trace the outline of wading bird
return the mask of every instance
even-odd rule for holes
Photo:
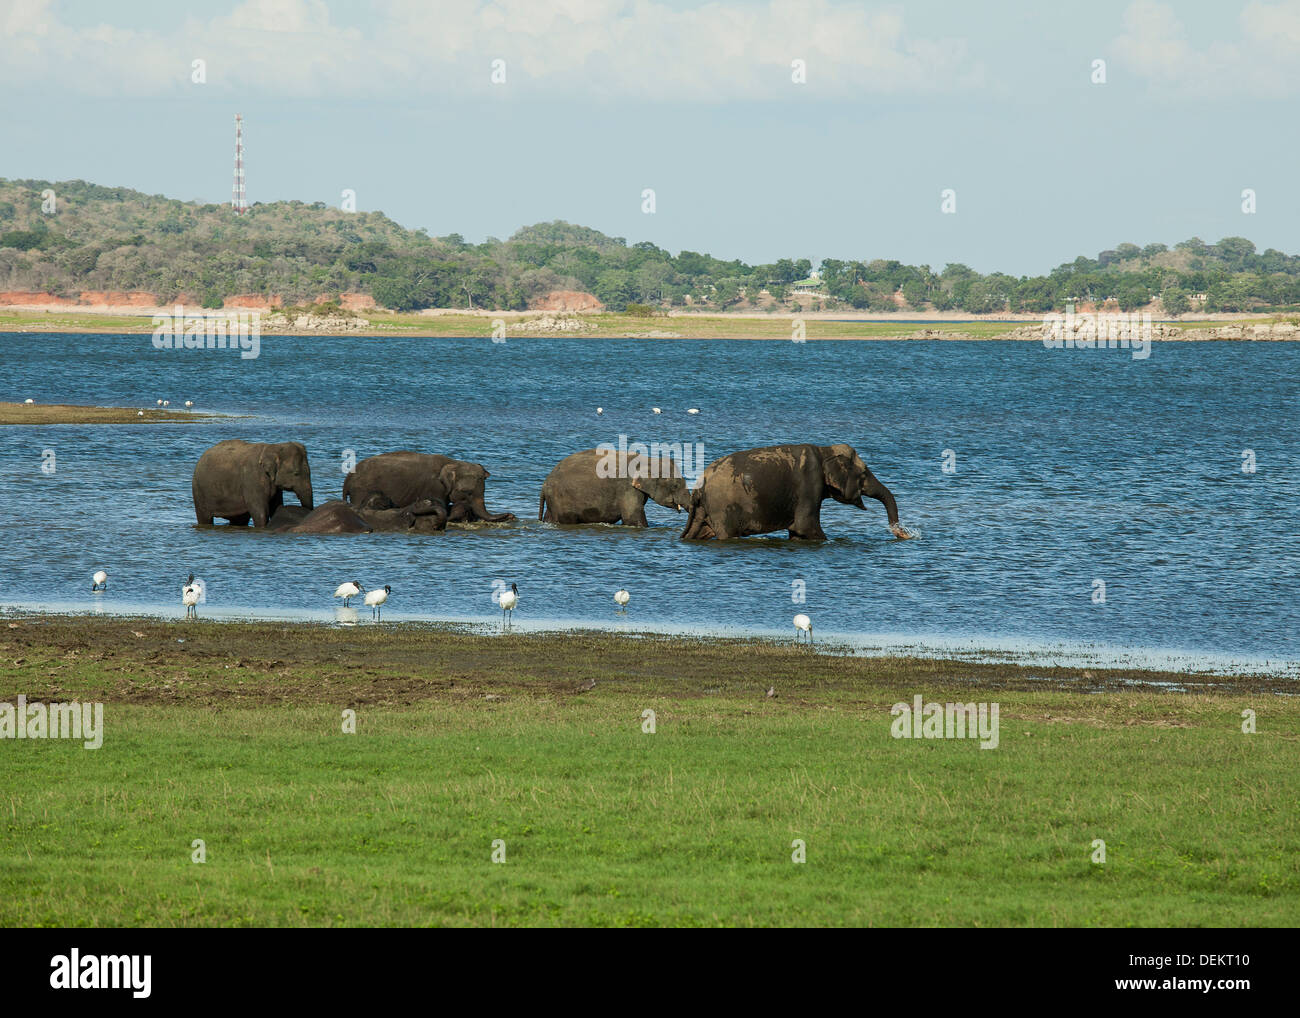
[[[194,400],[187,400],[184,404],[185,408],[189,409],[193,408],[194,404]]]
[[[336,598],[343,598],[343,607],[348,607],[351,598],[365,592],[365,588],[360,585],[359,581],[346,581],[339,585],[333,595]]]
[[[502,609],[503,613],[502,627],[506,627],[508,618],[512,622],[513,611],[517,604],[519,599],[519,592],[516,584],[512,582],[510,590],[506,591],[501,591],[497,598],[498,603]]]
[[[197,618],[197,606],[199,602],[201,591],[201,586],[195,582],[194,574],[190,574],[182,590],[182,603],[186,608],[186,618]]]
[[[156,406],[160,407],[164,404],[162,399],[158,399],[157,401],[156,399]]]
[[[653,414],[658,415],[662,413],[662,409],[656,406],[651,408]]]
[[[614,595],[614,600],[619,606],[620,611],[626,612],[626,608],[630,600],[630,593],[625,589],[619,589]]]
[[[603,407],[597,407],[596,410],[596,414],[599,415],[603,415]]]
[[[686,411],[690,415],[698,415],[701,411],[697,408],[691,408]]]
[[[391,587],[386,585],[381,589],[372,590],[365,594],[364,603],[372,609],[372,618],[382,619],[382,606],[386,601],[391,591]]]
[[[97,570],[92,577],[92,592],[100,590],[107,590],[108,574],[102,570]]]
[[[813,636],[812,623],[810,617],[806,614],[801,613],[795,615],[793,619],[793,623],[796,629],[796,642],[800,641],[799,632],[805,632],[808,634],[808,642],[813,642]]]

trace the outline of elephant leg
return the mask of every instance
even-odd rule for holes
[[[435,499],[426,499],[407,507],[407,511],[412,515],[412,527],[416,519],[421,520],[423,529],[444,530],[448,519],[448,509],[443,501]]]
[[[819,507],[815,507],[811,510],[800,510],[788,529],[788,535],[792,539],[823,541],[828,539],[820,524]]]
[[[620,508],[620,518],[623,525],[642,528],[649,526],[645,511],[647,496],[633,488],[622,500],[622,504]]]
[[[247,513],[255,527],[266,527],[275,496],[280,494],[277,489],[253,483],[244,483],[241,493]]]
[[[682,535],[682,539],[689,540],[707,540],[718,539],[719,535],[715,531],[707,514],[700,504],[692,505],[688,521]]]

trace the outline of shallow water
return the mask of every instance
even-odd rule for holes
[[[0,427],[1,605],[179,613],[179,587],[191,570],[207,583],[206,613],[332,618],[331,591],[344,578],[394,587],[387,618],[493,619],[493,581],[520,585],[519,623],[784,634],[794,611],[808,611],[819,632],[861,644],[1002,649],[1173,662],[1265,661],[1289,668],[1299,661],[1300,485],[1300,350],[1292,343],[1159,343],[1145,362],[1117,350],[1050,350],[1028,342],[779,342],[631,340],[265,337],[255,361],[227,351],[157,351],[146,336],[4,334],[3,399],[141,406],[195,399],[198,409],[254,416],[186,425]],[[572,451],[619,439],[704,444],[707,460],[742,448],[785,441],[850,442],[897,497],[903,522],[919,539],[894,541],[876,502],[865,512],[828,502],[823,510],[826,544],[790,543],[782,536],[719,544],[679,542],[683,515],[649,504],[650,529],[553,527],[536,522],[538,489],[552,465]],[[517,513],[517,523],[431,535],[296,536],[194,527],[189,476],[203,448],[226,437],[303,441],[310,451],[318,503],[341,492],[343,457],[409,447],[479,460],[489,468],[488,507]],[[89,576],[98,567],[111,573],[109,591],[91,598]],[[629,614],[616,616],[611,594],[622,585],[633,593]],[[55,473],[40,470],[45,449],[55,452]],[[1094,603],[1094,579],[1105,582],[1105,604]],[[945,449],[955,453],[955,473],[942,471]],[[1255,453],[1256,473],[1241,470],[1247,449]],[[791,600],[802,579],[807,603]]]

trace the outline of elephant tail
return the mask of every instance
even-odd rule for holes
[[[342,490],[343,498],[345,501],[352,502],[353,482],[355,474],[350,472],[345,479]]]
[[[546,495],[544,487],[539,497],[538,521],[544,521],[545,517]]]

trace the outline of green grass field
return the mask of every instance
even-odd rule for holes
[[[584,634],[491,636],[400,625],[344,630],[316,626],[28,619],[0,629],[0,702],[103,700],[105,739],[98,751],[68,741],[0,741],[4,779],[0,832],[0,924],[11,925],[1144,925],[1294,925],[1300,918],[1299,703],[1275,692],[1290,680],[1216,680],[839,656],[768,644]],[[890,705],[919,693],[928,701],[999,702],[1000,746],[983,751],[975,741],[892,739]],[[1258,733],[1242,734],[1241,711],[1257,711]],[[356,734],[342,733],[343,710],[356,710]],[[1105,839],[1106,864],[1093,864],[1093,839]],[[206,863],[191,862],[195,838],[206,842]],[[793,840],[806,843],[806,863],[792,863]],[[643,732],[644,710],[657,712],[655,733]],[[504,842],[505,863],[491,861],[496,839]],[[1182,680],[1186,693],[1149,684]]]

